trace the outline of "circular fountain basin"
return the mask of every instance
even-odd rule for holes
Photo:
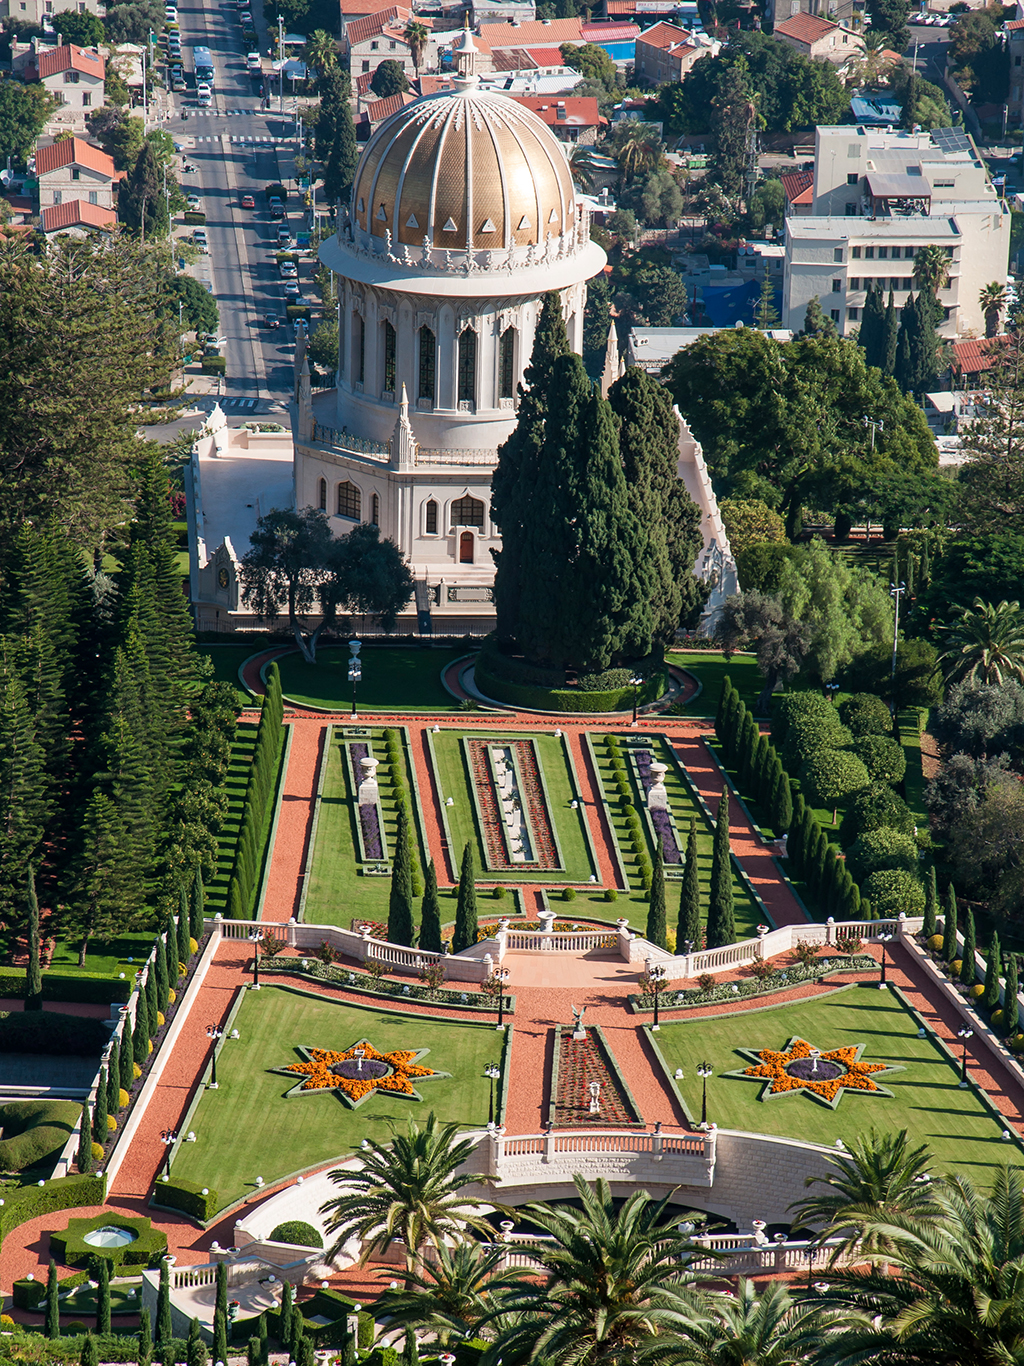
[[[103,1226],[84,1235],[83,1241],[88,1245],[101,1248],[117,1248],[122,1247],[136,1240],[137,1236],[131,1229],[111,1226]]]

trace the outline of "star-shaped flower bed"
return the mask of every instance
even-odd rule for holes
[[[366,1039],[361,1039],[345,1051],[335,1051],[297,1046],[303,1061],[270,1070],[298,1079],[285,1097],[331,1092],[354,1109],[375,1092],[400,1095],[415,1101],[423,1099],[412,1082],[447,1077],[451,1074],[420,1066],[418,1061],[431,1050],[380,1052]]]
[[[777,1096],[802,1093],[834,1110],[846,1092],[891,1097],[892,1092],[877,1083],[877,1077],[903,1071],[903,1067],[861,1062],[864,1043],[825,1051],[816,1049],[800,1037],[793,1037],[783,1050],[737,1050],[755,1064],[744,1069],[723,1073],[728,1077],[764,1082],[759,1100],[765,1101]]]

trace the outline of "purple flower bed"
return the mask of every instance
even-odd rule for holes
[[[663,860],[665,864],[681,864],[682,857],[668,812],[661,810],[648,810],[652,824],[657,833],[662,845]],[[652,759],[652,752],[648,749],[641,749],[634,752],[638,771],[646,795],[654,784],[650,770]]]
[[[806,1081],[826,1081],[833,1080],[843,1075],[846,1069],[841,1063],[819,1057],[817,1064],[817,1071],[813,1070],[813,1059],[808,1057],[801,1057],[787,1064],[785,1070],[787,1074],[799,1080]]]
[[[387,1075],[391,1069],[388,1064],[380,1061],[366,1058],[362,1059],[362,1070],[359,1069],[358,1060],[353,1058],[344,1060],[332,1066],[330,1070],[335,1074],[347,1079],[377,1079]]]
[[[359,810],[360,823],[362,829],[364,852],[367,860],[378,860],[382,858],[382,843],[378,812],[376,804],[367,803],[360,805]]]

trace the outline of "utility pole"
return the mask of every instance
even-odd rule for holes
[[[278,21],[279,31],[279,58],[280,64],[279,107],[279,112],[283,114],[283,95],[285,54],[284,27],[283,18],[279,15]]]

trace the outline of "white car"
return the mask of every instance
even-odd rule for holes
[[[207,236],[205,229],[198,228],[193,231],[192,238],[193,242],[201,254],[209,254],[209,248]]]
[[[287,280],[293,280],[297,279],[297,270],[296,265],[292,262],[284,261],[280,263],[279,269],[281,278]]]
[[[199,84],[197,87],[197,102],[200,107],[208,107],[212,102],[212,92],[208,84]]]
[[[177,22],[178,18],[177,8],[172,5],[165,5],[165,22]]]
[[[202,211],[202,200],[200,196],[196,194],[191,194],[187,196],[187,206],[190,211]]]
[[[246,55],[246,60],[248,71],[254,74],[258,73],[262,70],[261,55],[257,52],[251,52]]]
[[[288,280],[284,286],[284,293],[286,297],[294,300],[298,298],[300,294],[300,290],[297,281],[293,280]]]

